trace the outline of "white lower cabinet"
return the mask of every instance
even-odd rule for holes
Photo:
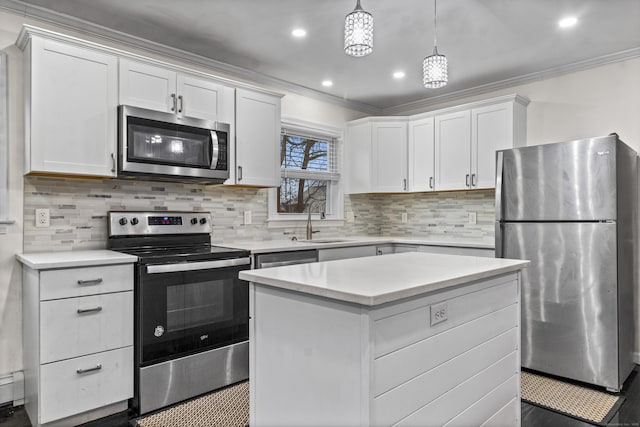
[[[133,384],[133,346],[113,350],[43,365],[40,369],[41,391],[40,389],[41,411],[40,423],[44,424],[115,403],[132,396]]]
[[[23,326],[25,389],[25,408],[33,426],[77,425],[127,408],[127,400],[133,396],[133,268],[131,263],[105,266],[96,261],[97,265],[74,268],[33,269],[23,265]]]

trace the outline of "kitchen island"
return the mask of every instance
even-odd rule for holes
[[[520,331],[520,271],[528,261],[420,253],[398,254],[314,263],[240,272],[240,278],[250,281],[250,418],[252,426],[333,426],[520,425],[519,353]]]

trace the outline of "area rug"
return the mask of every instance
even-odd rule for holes
[[[523,401],[570,416],[577,419],[593,424],[605,426],[617,411],[624,400],[623,396],[612,394],[571,383],[524,371],[521,374],[521,396]]]
[[[246,427],[249,422],[249,382],[247,381],[202,396],[136,420],[136,426],[143,427],[209,427],[213,426],[220,427]]]

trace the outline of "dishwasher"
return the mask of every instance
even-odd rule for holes
[[[256,255],[256,259],[255,268],[265,268],[291,265],[318,262],[318,252],[315,248],[314,250],[308,250],[272,253],[262,254]]]

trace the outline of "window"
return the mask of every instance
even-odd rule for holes
[[[310,210],[315,218],[342,219],[342,192],[340,184],[340,160],[341,144],[339,131],[335,129],[320,128],[308,124],[285,122],[282,126],[280,138],[280,154],[281,184],[272,194],[270,206],[270,219],[289,220],[305,219]]]
[[[8,220],[9,211],[8,206],[8,151],[8,122],[7,105],[8,101],[7,96],[7,54],[2,52],[0,55],[0,233],[6,233],[7,229],[7,225],[14,222]]]

